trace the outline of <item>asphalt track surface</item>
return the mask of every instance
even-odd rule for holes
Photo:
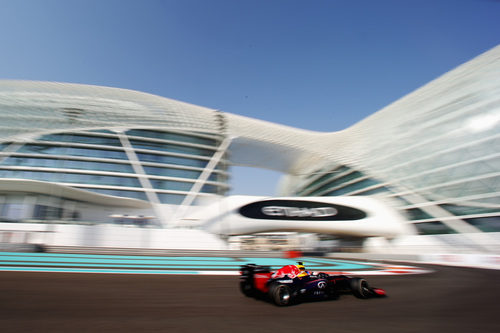
[[[500,328],[499,306],[500,286],[500,270],[491,270],[437,266],[430,266],[436,272],[421,275],[372,276],[367,279],[373,285],[386,289],[389,298],[361,300],[349,295],[343,295],[337,300],[301,304],[288,307],[278,307],[264,301],[245,297],[238,291],[238,276],[148,275],[14,272],[0,272],[0,332],[316,332],[498,332]]]

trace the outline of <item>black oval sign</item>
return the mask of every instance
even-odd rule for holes
[[[318,221],[358,220],[366,217],[368,215],[365,212],[358,209],[346,206],[320,202],[297,200],[265,200],[251,203],[240,208],[239,213],[246,217],[254,219],[279,220],[295,220]]]

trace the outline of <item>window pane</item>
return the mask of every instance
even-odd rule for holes
[[[171,204],[175,204],[177,205],[181,204],[184,199],[185,196],[183,195],[174,194],[158,193],[158,198],[159,198],[161,203]]]
[[[125,197],[142,200],[147,201],[147,198],[144,192],[138,191],[133,191],[105,189],[84,188],[80,188],[89,191],[107,195],[117,196],[121,197]]]
[[[41,167],[53,168],[74,169],[84,170],[107,171],[113,172],[134,173],[132,167],[128,164],[109,163],[88,161],[68,160],[49,158],[19,157],[9,157],[0,163],[0,165],[18,166]]]
[[[464,220],[484,232],[500,232],[500,216],[494,216],[492,217],[471,218]]]
[[[451,213],[458,216],[463,215],[482,214],[499,212],[500,214],[500,208],[489,208],[481,207],[467,206],[463,206],[447,204],[444,204],[439,206]]]
[[[88,135],[75,134],[65,133],[60,134],[56,134],[44,135],[38,139],[43,141],[66,142],[70,142],[86,144],[107,145],[121,147],[121,144],[118,138],[105,137],[101,137]]]
[[[170,190],[183,191],[188,191],[192,188],[193,184],[194,183],[179,182],[163,180],[151,179],[150,181],[153,187],[153,188],[158,189]]]
[[[205,145],[214,146],[216,145],[216,140],[194,136],[192,136],[185,134],[171,133],[155,131],[147,130],[130,130],[125,133],[129,136],[135,136],[165,140],[184,142],[191,143],[201,144]]]
[[[144,169],[147,174],[151,175],[155,175],[167,177],[186,178],[193,179],[197,179],[201,175],[201,171],[188,170],[184,170],[169,168],[168,168],[145,166]]]
[[[414,209],[409,209],[405,210],[406,213],[410,220],[420,220],[433,218],[432,216],[422,210],[417,208],[412,208]]]
[[[144,149],[178,153],[195,155],[202,156],[212,156],[214,152],[213,150],[202,149],[200,148],[189,147],[178,145],[160,143],[154,142],[150,142],[134,140],[129,140],[132,146],[137,149]]]
[[[99,158],[124,159],[128,159],[127,158],[126,154],[122,151],[95,149],[72,147],[66,147],[43,145],[28,144],[21,147],[17,152],[35,154],[60,155],[81,156]]]
[[[137,155],[140,161],[147,162],[151,162],[164,164],[168,164],[188,166],[203,168],[209,163],[206,161],[195,159],[183,158],[179,157],[162,155],[152,154],[138,153]]]
[[[414,225],[417,229],[419,234],[422,235],[443,234],[449,234],[456,233],[456,231],[455,231],[444,224],[440,222],[426,222],[424,223],[415,223]]]

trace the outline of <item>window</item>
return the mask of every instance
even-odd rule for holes
[[[59,146],[43,145],[27,144],[20,148],[17,152],[35,154],[60,155],[80,156],[89,157],[100,158],[123,159],[127,159],[126,155],[123,151],[113,150],[96,149],[73,147],[65,147]]]
[[[43,205],[38,205],[38,203],[35,207],[34,211],[33,216],[34,219],[43,220],[50,220],[52,219],[59,220],[62,218],[63,214],[63,210],[62,208]]]
[[[39,138],[39,140],[44,141],[66,142],[70,142],[86,144],[104,145],[121,147],[121,143],[118,138],[107,137],[103,137],[88,135],[71,134],[67,133],[61,134],[55,134],[45,135]]]
[[[150,181],[153,187],[153,188],[158,189],[170,190],[183,191],[188,191],[192,188],[193,184],[194,183],[179,182],[163,180],[151,179]]]
[[[413,209],[409,209],[405,210],[406,213],[410,220],[417,220],[430,219],[434,217],[432,216],[420,209],[416,208],[411,208]]]
[[[500,214],[500,209],[498,208],[487,208],[483,207],[465,206],[446,204],[444,204],[439,206],[451,213],[458,216],[463,215],[482,214],[499,212]]]
[[[173,133],[164,132],[148,130],[144,130],[134,129],[135,130],[130,130],[125,133],[129,136],[134,136],[166,140],[183,142],[199,144],[214,146],[216,145],[216,140],[214,139],[205,138],[192,135]]]
[[[447,234],[458,233],[444,224],[436,221],[437,222],[431,222],[415,223],[414,225],[417,229],[419,234],[422,235],[445,234]]]
[[[382,186],[377,188],[365,191],[358,193],[358,195],[368,196],[377,194],[382,193],[390,193],[390,190],[386,187]]]
[[[204,168],[208,162],[203,160],[185,158],[173,156],[169,156],[156,154],[152,154],[138,153],[137,155],[140,161],[147,162],[151,162],[164,164],[168,164],[188,166],[195,167]]]
[[[355,171],[334,180],[328,183],[323,185],[310,194],[311,195],[315,195],[320,193],[331,188],[333,188],[341,185],[347,182],[354,180],[354,179],[362,177],[363,175],[361,172]],[[337,195],[336,193],[332,195]]]
[[[161,203],[168,204],[173,204],[177,205],[181,204],[185,197],[184,195],[172,194],[162,193],[158,193],[158,197]]]
[[[484,232],[500,232],[500,216],[494,216],[492,217],[487,217],[473,218],[465,219],[465,221],[469,223]]]
[[[207,184],[202,187],[201,192],[206,193],[219,193],[219,187],[215,185]]]
[[[199,148],[190,147],[178,145],[154,142],[150,142],[134,140],[129,140],[132,146],[137,149],[141,149],[156,150],[160,151],[178,153],[195,155],[202,156],[212,156],[214,152],[213,150],[210,150]]]
[[[146,173],[150,175],[154,175],[166,177],[173,177],[180,178],[197,179],[201,175],[201,171],[187,170],[176,169],[170,168],[155,167],[149,166],[144,166],[144,169]]]
[[[128,164],[109,163],[77,160],[69,160],[50,158],[19,157],[9,157],[0,164],[8,166],[22,166],[39,167],[54,168],[75,169],[84,170],[107,171],[113,172],[134,173],[132,167]]]
[[[369,187],[373,186],[378,184],[378,182],[372,179],[365,179],[360,181],[346,186],[328,193],[329,196],[340,195],[352,192]]]
[[[83,189],[88,191],[106,195],[116,196],[123,197],[131,198],[140,200],[147,201],[147,198],[144,192],[138,191],[117,190],[111,189],[101,189],[87,188],[83,187],[79,189]]]

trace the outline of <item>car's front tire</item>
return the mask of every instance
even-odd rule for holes
[[[370,288],[366,280],[361,278],[351,278],[349,282],[350,284],[351,290],[354,296],[358,298],[365,299],[370,297],[372,293]]]

